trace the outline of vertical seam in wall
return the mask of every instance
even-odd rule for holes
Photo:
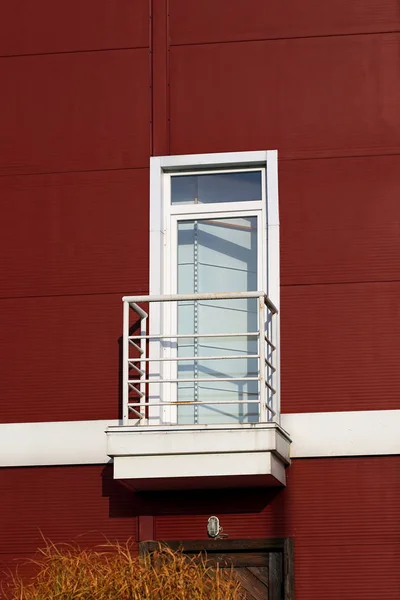
[[[149,114],[150,120],[149,125],[150,145],[150,156],[154,155],[153,154],[154,147],[154,143],[153,136],[154,138],[153,117],[153,99],[154,101],[153,92],[153,0],[149,0],[149,97],[150,107]]]
[[[171,129],[170,106],[171,101],[170,98],[170,38],[170,0],[166,0],[166,44],[167,48],[166,57],[166,64],[167,86],[166,94],[167,108],[167,140],[168,154],[172,153],[171,152]]]

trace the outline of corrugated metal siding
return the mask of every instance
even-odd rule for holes
[[[148,167],[149,143],[149,118],[148,91],[149,81],[147,48],[134,50],[85,52],[25,56],[0,59],[0,76],[3,87],[8,92],[0,96],[0,125],[3,139],[0,151],[1,175],[43,173],[142,167]]]
[[[394,31],[399,29],[400,17],[397,0],[331,0],[327,3],[316,0],[288,0],[284,3],[271,0],[248,0],[244,8],[242,0],[230,0],[228,11],[225,0],[169,0],[171,41],[172,45],[211,43],[254,40],[261,39],[340,35],[358,33]]]
[[[79,420],[109,418],[119,418],[119,373],[121,322],[121,294],[51,296],[2,300],[0,312],[2,339],[6,351],[1,365],[2,379],[2,394],[5,399],[0,405],[1,421],[6,422]]]
[[[383,543],[378,545],[374,544],[361,545],[355,544],[340,544],[334,547],[325,544],[320,547],[311,548],[307,547],[298,548],[295,552],[295,594],[296,600],[320,600],[323,596],[324,600],[374,600],[381,598],[388,600],[398,600],[400,593],[400,579],[398,566],[400,557],[400,543],[392,544]]]
[[[0,23],[0,75],[6,92],[0,99],[2,125],[1,238],[2,397],[0,415],[1,421],[25,421],[114,418],[119,414],[121,295],[148,291],[148,154],[231,151],[279,148],[282,249],[282,405],[285,412],[399,408],[398,344],[399,334],[399,180],[400,123],[399,32],[399,16],[396,0],[266,1],[230,2],[228,11],[224,0],[164,0],[60,2],[22,0],[2,4]],[[63,467],[0,470],[0,560],[7,565],[14,556],[28,556],[41,542],[39,530],[57,543],[82,535],[82,543],[95,544],[105,536],[122,540],[136,535],[136,514],[156,515],[157,538],[204,538],[207,517],[216,511],[229,538],[294,536],[297,600],[399,599],[399,510],[400,466],[398,457],[350,458],[293,460],[286,490],[194,493],[135,496],[111,480],[111,467]]]
[[[18,297],[102,294],[111,293],[123,294],[129,289],[148,291],[148,245],[149,213],[148,206],[149,184],[149,172],[148,168],[123,170],[5,177],[0,177],[0,192],[2,211],[2,234],[0,238],[0,276],[2,297]]]
[[[295,558],[295,591],[297,600],[311,600],[316,599],[337,600],[338,596],[345,600],[383,597],[397,600],[400,589],[400,573],[397,567],[400,553],[400,523],[398,516],[400,485],[400,457],[376,457],[370,458],[318,459],[294,460],[287,472],[289,485],[270,500],[268,491],[242,491],[234,493],[209,492],[196,504],[196,494],[172,498],[170,511],[177,514],[156,517],[156,539],[206,539],[207,518],[212,514],[218,514],[225,533],[232,539],[294,536]],[[179,516],[179,505],[183,508],[184,515]],[[239,508],[240,513],[232,514]]]
[[[399,409],[400,385],[400,371],[398,367],[400,324],[400,282],[381,282],[376,283],[336,285],[287,286],[282,288],[282,318],[281,333],[282,355],[281,365],[282,381],[282,412],[311,412],[386,409]]]
[[[82,545],[92,546],[104,542],[105,538],[123,541],[129,538],[135,539],[137,527],[134,505],[131,492],[113,480],[111,467],[97,466],[70,467],[9,468],[0,469],[1,508],[0,515],[0,553],[3,565],[12,565],[14,557],[25,558],[43,544],[43,536],[56,543],[76,540]]]
[[[171,47],[171,153],[184,153],[278,148],[281,158],[305,158],[399,153],[400,148],[400,116],[397,108],[400,95],[400,56],[399,52],[400,34],[378,34],[232,43],[179,46]]]
[[[144,47],[149,45],[148,0],[118,0],[118,4],[108,0],[58,0],[56,4],[51,0],[17,0],[12,2],[2,2],[0,8],[0,56],[47,53],[86,51]]]
[[[213,509],[220,518],[225,532],[233,539],[247,538],[295,536],[297,546],[315,546],[349,544],[365,545],[382,543],[395,544],[400,542],[400,522],[397,516],[400,487],[400,457],[360,457],[356,458],[308,459],[295,459],[287,472],[287,487],[272,494],[270,490],[224,492],[212,491],[201,493],[176,494],[164,500],[166,512],[170,511],[174,516],[158,516],[156,522],[156,539],[207,539],[206,528],[207,520]]]
[[[148,2],[111,4],[107,2],[58,4],[56,10],[44,0],[36,4],[33,16],[27,2],[4,5],[2,25],[18,36],[2,36],[1,53],[21,56],[3,56],[0,60],[1,79],[7,92],[0,98],[0,119],[3,123],[0,189],[3,217],[0,223],[0,275],[2,351],[1,367],[2,395],[0,418],[3,422],[116,418],[120,415],[120,344],[122,315],[121,296],[126,293],[146,293],[148,289],[148,162],[150,144],[149,59],[148,42]]]
[[[135,495],[113,480],[111,467],[90,466],[7,469],[0,470],[0,485],[2,492],[2,510],[0,514],[0,544],[3,567],[12,564],[14,558],[26,557],[42,544],[41,533],[56,543],[77,539],[84,545],[100,544],[105,538],[123,540],[136,537],[136,514],[156,513],[156,539],[206,539],[207,517],[216,512],[229,539],[292,536],[295,541],[295,570],[296,598],[303,600],[323,597],[332,600],[340,593],[344,600],[376,597],[377,577],[381,596],[394,600],[399,589],[400,575],[397,567],[400,545],[400,523],[398,517],[398,498],[400,491],[400,457],[365,458],[294,460],[288,472],[288,487],[271,495],[268,490],[166,494]]]
[[[152,143],[155,153],[236,150],[278,147],[280,158],[397,151],[399,140],[397,100],[399,95],[398,34],[341,35],[369,30],[373,23],[384,29],[397,23],[392,2],[385,2],[375,11],[373,2],[344,7],[340,24],[329,8],[314,10],[314,3],[305,8],[315,38],[208,44],[188,27],[189,10],[176,0],[169,8],[161,1],[153,5],[152,71],[143,35],[145,21],[143,3],[136,8],[142,16],[133,23],[126,2],[117,5],[107,35],[100,24],[110,8],[99,6],[97,38],[89,27],[86,42],[98,51],[82,53],[77,29],[71,28],[67,54],[56,54],[55,38],[48,39],[46,48],[54,54],[1,58],[8,93],[3,98],[5,173],[28,173],[1,178],[1,194],[6,216],[2,221],[2,311],[7,352],[3,362],[6,402],[2,403],[3,420],[77,419],[116,416],[119,399],[117,366],[120,331],[120,304],[116,296],[148,290],[148,150]],[[282,323],[282,407],[284,411],[376,409],[376,395],[381,409],[398,407],[398,378],[395,364],[397,325],[397,287],[382,282],[397,280],[399,248],[398,156],[372,156],[364,158],[288,161],[280,162],[283,302]],[[284,14],[270,3],[260,3],[249,21],[257,28],[265,10],[274,33],[264,30],[263,37],[284,35]],[[106,50],[114,26],[123,21],[120,42],[125,44],[128,29],[135,49]],[[219,41],[236,40],[239,16],[235,2],[227,18],[227,36]],[[40,17],[32,22],[31,52],[39,52]],[[377,302],[385,306],[375,317],[376,336],[370,329],[369,313]],[[65,295],[65,299],[24,301],[23,297]],[[22,373],[17,367],[21,352],[30,355]],[[168,26],[173,44],[184,44],[184,31],[192,31],[186,45],[169,46]],[[382,281],[370,288],[338,285]],[[304,35],[303,22],[294,24],[293,35]],[[340,36],[325,36],[327,23]],[[87,6],[80,14],[83,25],[90,11]],[[207,3],[192,10],[207,13]],[[62,328],[70,330],[60,341],[58,334]],[[201,17],[195,27],[203,32]],[[155,120],[150,135],[150,113]],[[101,370],[101,390],[96,384]],[[60,351],[63,365],[55,360]]]
[[[280,214],[281,222],[281,285],[294,285],[360,283],[399,280],[400,232],[399,176],[400,168],[400,155],[344,159],[289,161],[281,161],[279,167]],[[347,288],[342,287],[344,298]]]

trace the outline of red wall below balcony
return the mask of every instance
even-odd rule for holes
[[[287,472],[287,488],[276,494],[263,491],[219,495],[209,491],[196,501],[196,494],[186,499],[185,516],[161,516],[156,519],[156,539],[205,539],[207,519],[212,514],[217,514],[228,539],[283,537],[294,537],[295,553],[295,591],[297,600],[333,600],[376,599],[377,595],[396,600],[400,590],[400,573],[396,566],[400,556],[400,523],[398,517],[398,496],[400,492],[400,457],[375,457],[370,458],[316,459],[294,460]],[[234,507],[240,507],[240,513],[232,514]],[[169,500],[174,506],[174,496]],[[382,575],[377,582],[377,572]]]
[[[136,539],[138,514],[155,514],[155,539],[206,539],[206,523],[210,514],[217,514],[229,539],[293,536],[295,549],[295,588],[297,600],[335,600],[374,599],[398,600],[400,573],[397,567],[400,556],[400,523],[398,517],[398,499],[400,492],[400,457],[361,457],[337,459],[295,459],[288,471],[288,487],[282,490],[213,491],[160,494],[134,494],[112,480],[111,467],[92,466],[0,469],[0,485],[2,492],[2,510],[0,518],[1,567],[11,566],[19,559],[31,555],[42,542],[41,534],[57,543],[74,539],[85,545],[101,544],[105,537],[122,541],[130,537]]]

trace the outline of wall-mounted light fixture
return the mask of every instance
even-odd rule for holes
[[[220,525],[219,518],[215,516],[211,516],[208,520],[207,525],[207,530],[208,536],[214,539],[220,538],[223,537],[227,537],[226,534],[221,533],[224,531]]]

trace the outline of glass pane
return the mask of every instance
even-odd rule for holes
[[[257,171],[206,174],[174,176],[171,177],[171,200],[172,204],[187,204],[250,201],[255,200],[261,200],[262,196],[261,170]]]
[[[258,381],[218,381],[219,378],[229,378],[258,377],[258,360],[247,356],[257,354],[257,336],[236,335],[228,337],[197,337],[181,339],[178,344],[178,356],[192,359],[178,362],[178,378],[193,379],[196,381],[178,384],[178,401],[198,401],[199,405],[182,405],[178,407],[178,424],[258,422],[258,404],[249,402],[258,399]],[[257,290],[257,217],[235,218],[184,221],[178,224],[178,293],[236,292]],[[257,331],[257,299],[235,299],[182,302],[178,303],[178,332],[182,334],[243,334]],[[211,400],[231,402],[230,404],[206,405]],[[201,357],[214,357],[207,360]]]

